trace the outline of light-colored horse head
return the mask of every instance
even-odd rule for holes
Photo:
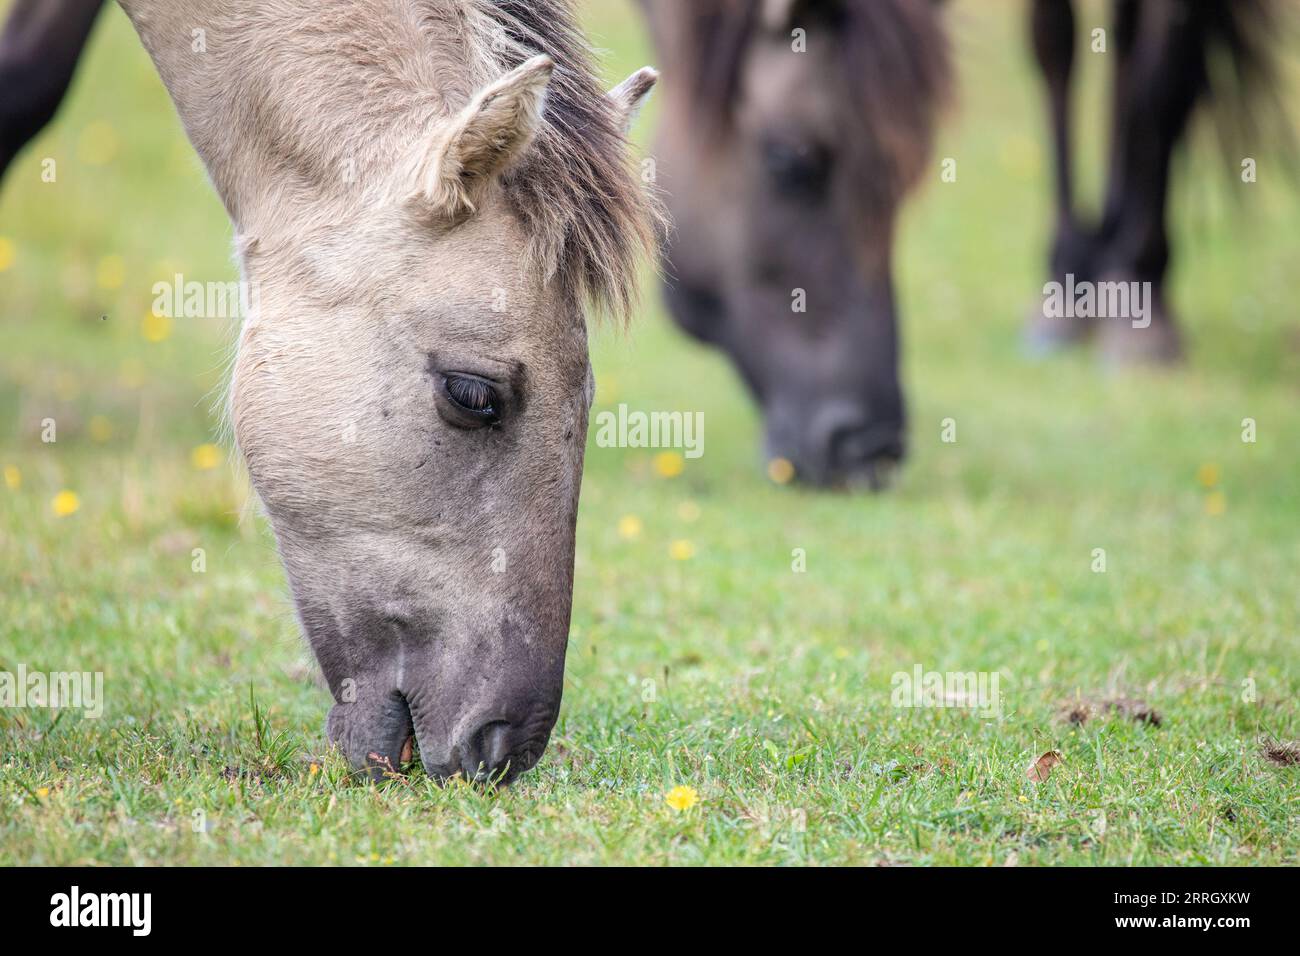
[[[434,775],[517,774],[539,758],[559,710],[571,603],[575,523],[589,404],[593,393],[583,311],[588,302],[627,312],[638,258],[654,244],[655,210],[627,166],[625,121],[654,81],[644,70],[607,96],[599,91],[565,0],[343,0],[323,5],[314,0],[122,0],[155,61],[234,221],[245,279],[255,287],[257,308],[242,330],[230,399],[235,435],[278,540],[302,624],[335,698],[327,731],[353,764],[376,772],[400,766],[417,738],[424,766]]]

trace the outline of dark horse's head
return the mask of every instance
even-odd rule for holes
[[[666,62],[663,119],[656,146],[658,175],[676,226],[667,249],[667,301],[674,319],[690,334],[729,353],[765,415],[767,456],[792,462],[796,477],[814,484],[878,484],[904,451],[904,410],[899,380],[896,311],[891,275],[891,253],[897,208],[927,162],[935,116],[949,86],[946,47],[932,0],[694,0],[642,0],[660,55]]]

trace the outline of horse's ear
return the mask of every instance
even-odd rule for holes
[[[770,31],[783,33],[800,26],[802,22],[815,17],[829,15],[837,12],[843,7],[843,0],[764,0],[761,10],[762,23]]]
[[[646,98],[660,76],[657,71],[650,67],[644,67],[631,75],[608,93],[624,134],[628,132]]]
[[[553,61],[545,55],[533,57],[482,90],[445,128],[417,161],[413,174],[416,198],[441,213],[454,217],[473,212],[476,200],[485,186],[497,175],[518,159],[531,143],[542,122],[545,92],[554,69]]]

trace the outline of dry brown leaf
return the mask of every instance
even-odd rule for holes
[[[1047,780],[1055,766],[1062,763],[1063,759],[1059,751],[1051,750],[1038,757],[1030,766],[1027,772],[1028,779],[1034,782],[1043,782]]]
[[[1161,714],[1142,700],[1124,697],[1102,698],[1085,697],[1071,701],[1060,710],[1060,719],[1076,725],[1082,725],[1092,718],[1109,712],[1130,720],[1147,723],[1153,726],[1160,726],[1163,719]]]
[[[1269,762],[1279,766],[1300,766],[1300,742],[1290,741],[1264,740],[1261,744],[1261,755]]]

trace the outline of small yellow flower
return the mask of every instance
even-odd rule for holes
[[[312,762],[309,768],[309,775],[312,776],[319,774],[320,770],[319,764]]]
[[[221,451],[215,444],[206,443],[195,447],[191,452],[191,465],[198,470],[211,470],[217,468],[221,462]]]
[[[674,811],[681,812],[688,810],[698,802],[698,792],[690,786],[680,785],[670,790],[665,796],[665,801]]]
[[[51,503],[51,508],[56,517],[65,517],[71,515],[79,510],[80,506],[79,496],[73,491],[64,489],[54,496]]]
[[[16,491],[21,487],[22,479],[21,471],[17,466],[11,465],[6,465],[3,470],[4,482],[9,490]]]
[[[688,522],[692,522],[698,519],[701,514],[701,508],[696,502],[689,500],[680,503],[677,509],[678,517],[682,520]]]
[[[96,280],[100,288],[109,291],[120,289],[125,284],[125,264],[121,256],[109,255],[99,261],[96,271]]]
[[[142,336],[149,342],[157,343],[165,340],[170,337],[173,327],[173,319],[164,315],[159,315],[149,312],[142,318],[140,326]]]
[[[66,402],[70,402],[77,397],[80,392],[80,385],[77,377],[69,373],[59,373],[54,380],[54,389],[59,398]]]
[[[48,796],[51,790],[47,787],[41,787],[36,790],[36,795],[40,798],[44,798]]]
[[[140,361],[133,359],[128,359],[122,363],[119,369],[119,381],[123,388],[136,389],[141,387],[144,383],[144,367]]]
[[[1021,180],[1031,180],[1038,172],[1041,166],[1041,153],[1037,141],[1025,135],[1016,135],[1004,139],[1000,146],[999,157],[1001,166],[1011,175]]]
[[[679,452],[671,451],[663,451],[654,456],[653,463],[656,473],[665,478],[672,478],[681,474],[684,469],[684,458]]]
[[[770,479],[775,483],[783,485],[788,483],[794,478],[795,470],[793,463],[782,457],[772,458],[768,465],[767,472]]]
[[[107,441],[112,437],[113,431],[113,427],[111,421],[104,416],[100,415],[95,415],[89,420],[87,429],[90,438],[97,443],[103,443]]]
[[[1197,469],[1197,479],[1200,484],[1207,489],[1211,489],[1218,485],[1220,477],[1220,470],[1216,463],[1204,463]]]
[[[669,549],[670,556],[673,560],[682,561],[688,560],[695,555],[695,547],[689,540],[679,539],[672,542]]]
[[[1018,798],[1020,803],[1028,803],[1028,797],[1022,793]]]
[[[87,165],[100,166],[111,162],[118,152],[119,140],[117,133],[111,125],[103,121],[97,121],[90,124],[83,130],[78,142],[78,158]]]
[[[0,272],[4,272],[11,268],[16,258],[15,247],[14,243],[9,239],[5,237],[0,237]]]
[[[1204,504],[1205,512],[1208,516],[1220,516],[1226,511],[1226,497],[1224,492],[1215,490],[1206,495]]]
[[[641,519],[635,515],[625,515],[619,519],[617,527],[619,536],[626,540],[632,540],[638,538],[641,534],[643,530],[643,525]]]

